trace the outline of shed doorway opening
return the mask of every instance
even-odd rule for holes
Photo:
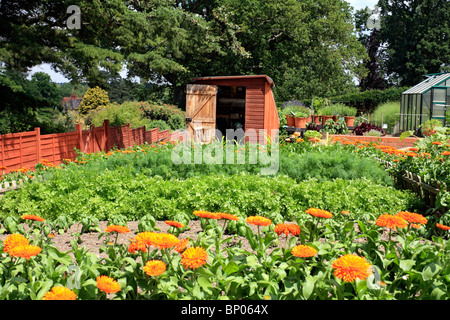
[[[216,127],[222,134],[222,136],[226,137],[226,130],[231,129],[235,130],[240,129],[244,130],[245,126],[245,112],[246,90],[246,86],[218,86],[216,108]]]

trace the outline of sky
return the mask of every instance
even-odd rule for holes
[[[53,82],[60,83],[69,82],[69,80],[63,76],[63,75],[52,70],[49,64],[42,64],[32,68],[29,77],[31,77],[31,73],[32,74],[36,72],[44,72],[50,75],[51,78]],[[345,0],[356,10],[367,7],[372,8],[375,6],[378,1],[379,0]],[[125,71],[121,73],[122,77],[126,76],[126,71]]]

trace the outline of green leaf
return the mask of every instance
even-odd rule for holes
[[[48,246],[47,248],[48,254],[51,258],[57,261],[62,264],[67,265],[73,264],[72,263],[72,258],[69,254],[61,252],[55,247],[51,246]]]
[[[432,290],[431,295],[432,299],[436,300],[440,300],[442,298],[447,299],[448,297],[448,293],[444,288],[444,291],[441,287],[437,287]]]
[[[404,139],[413,135],[414,133],[414,131],[406,131],[404,132],[400,135],[399,140],[400,142],[404,140]]]
[[[404,271],[410,271],[412,267],[416,264],[416,261],[414,260],[401,260],[400,263],[400,268]]]
[[[429,263],[424,269],[422,273],[422,277],[424,281],[428,281],[432,279],[436,274],[440,272],[441,268],[438,264],[434,263]]]
[[[225,266],[224,271],[225,273],[229,275],[235,272],[239,271],[239,267],[238,266],[234,261],[231,261]]]
[[[42,284],[40,289],[36,297],[36,300],[42,300],[42,299],[47,292],[51,289],[53,285],[53,281],[51,280],[47,280]]]
[[[205,277],[201,276],[197,278],[197,281],[198,283],[206,293],[211,294],[209,295],[213,294],[212,288],[213,289],[212,285],[209,279]]]
[[[307,276],[302,286],[302,292],[305,299],[309,299],[313,291],[315,286],[316,280],[315,278],[311,276]]]

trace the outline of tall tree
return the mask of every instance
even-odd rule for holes
[[[231,54],[224,56],[216,55],[209,63],[195,68],[204,75],[231,74],[268,74],[276,83],[275,92],[277,100],[302,99],[311,97],[337,94],[352,86],[352,77],[361,77],[366,73],[362,62],[365,55],[364,48],[356,38],[351,8],[347,2],[342,0],[281,0],[277,1],[263,0],[198,0],[189,2],[189,9],[204,16],[207,20],[214,19],[207,7],[223,10],[228,13],[227,18],[228,23],[239,26],[235,33],[237,39],[251,56],[245,57],[237,57]]]
[[[61,72],[70,79],[85,81],[92,87],[97,85],[101,86],[106,83],[101,71],[105,70],[116,76],[126,66],[130,76],[138,76],[146,80],[166,80],[175,86],[180,78],[190,70],[180,62],[190,59],[199,63],[204,61],[203,57],[212,52],[234,51],[238,53],[244,51],[240,47],[226,45],[230,39],[231,31],[226,33],[226,37],[220,33],[215,21],[206,22],[201,16],[189,12],[180,7],[175,0],[151,0],[147,1],[127,0],[32,0],[28,1],[14,0],[1,0],[0,5],[0,38],[0,60],[8,67],[21,71],[28,71],[30,67],[42,63],[50,63],[54,69]],[[72,14],[66,10],[73,4],[79,9],[79,27],[71,28]]]
[[[446,0],[379,0],[378,4],[381,9],[381,40],[386,42],[386,50],[387,58],[385,62],[391,81],[396,82],[403,86],[410,86],[424,80],[424,74],[450,71],[450,2]]]
[[[365,46],[368,57],[365,63],[365,66],[368,71],[367,76],[360,80],[359,86],[362,91],[373,89],[382,89],[386,88],[386,82],[380,61],[381,55],[382,54],[380,36],[380,27],[379,23],[375,23],[374,19],[379,19],[379,17],[374,17],[373,13],[377,14],[379,10],[372,10],[367,7],[363,9],[357,10],[355,14],[355,24],[358,35],[358,40]]]

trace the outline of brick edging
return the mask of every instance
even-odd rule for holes
[[[400,149],[409,147],[413,147],[416,142],[422,138],[416,138],[410,137],[404,138],[401,142],[399,137],[379,137],[367,136],[345,135],[330,135],[331,138],[335,137],[339,137],[351,141],[358,141],[373,142],[378,143],[382,145],[391,146]]]

